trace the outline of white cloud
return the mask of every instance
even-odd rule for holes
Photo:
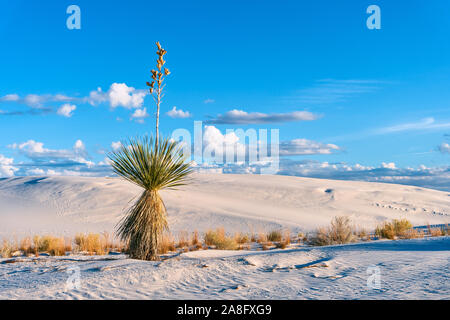
[[[341,150],[337,145],[331,144],[326,144],[310,140],[304,139],[293,139],[295,140],[280,142],[280,155],[283,156],[301,155],[324,154],[330,154],[334,152]]]
[[[81,164],[84,165],[91,166],[95,164],[87,159],[87,153],[84,144],[80,139],[76,141],[72,149],[61,149],[57,150],[45,148],[43,143],[32,140],[27,140],[29,141],[19,144],[15,143],[9,146],[11,148],[18,151],[25,156],[34,161],[41,163],[47,161],[51,163],[52,165],[57,166],[62,164],[67,165]]]
[[[64,104],[57,110],[57,114],[66,117],[72,117],[73,113],[74,109],[75,111],[77,107],[74,105],[68,104]]]
[[[382,128],[375,130],[375,133],[380,134],[392,133],[408,131],[428,130],[437,129],[443,129],[450,128],[450,122],[436,123],[435,119],[431,117],[425,118],[417,122],[405,123],[397,125]]]
[[[139,108],[142,106],[145,95],[146,97],[146,92],[142,90],[136,90],[132,87],[128,87],[125,83],[113,83],[110,88],[108,93],[110,104],[113,108],[120,106],[127,108]]]
[[[115,142],[112,142],[111,144],[111,148],[115,151],[119,150],[122,146],[122,143],[119,141]]]
[[[144,109],[136,109],[131,116],[131,119],[133,119],[140,123],[144,123],[144,119],[150,116],[149,115],[147,112],[146,108],[142,108]]]
[[[123,107],[128,109],[137,108],[141,108],[143,104],[145,96],[147,95],[147,91],[143,90],[138,90],[132,87],[127,86],[125,83],[113,83],[108,91],[109,92],[103,92],[101,88],[97,88],[97,90],[90,92],[90,96],[85,100],[92,105],[97,105],[101,103],[108,102],[112,108]]]
[[[450,154],[450,144],[444,142],[439,146],[439,150],[440,152],[445,154],[446,153]]]
[[[14,176],[14,173],[19,170],[15,167],[13,165],[13,158],[7,158],[4,156],[0,154],[0,177],[9,177]]]
[[[215,102],[215,100],[213,99],[209,99],[209,98],[205,100],[204,99],[204,104],[210,104]]]
[[[93,91],[90,92],[89,97],[86,98],[86,101],[90,104],[94,106],[107,101],[107,94],[102,91],[101,87],[98,87],[97,90]]]
[[[174,106],[171,110],[166,113],[169,117],[176,118],[187,118],[191,117],[191,115],[189,111],[177,110],[176,106]]]
[[[280,113],[268,114],[257,112],[249,113],[242,110],[235,109],[230,111],[229,111],[222,115],[218,115],[215,119],[205,121],[205,123],[214,124],[251,124],[274,123],[286,122],[299,121],[309,121],[318,119],[319,115],[314,114],[310,112],[304,111],[297,111],[286,113]]]
[[[208,158],[215,157],[217,161],[221,162],[223,157],[229,148],[235,151],[236,154],[241,156],[245,155],[246,151],[246,146],[239,142],[239,138],[235,132],[231,132],[224,134],[221,133],[220,130],[213,126],[205,126],[203,134],[203,139],[204,155]]]
[[[8,94],[0,98],[0,101],[19,101],[20,98],[19,95],[15,94]]]
[[[381,167],[387,169],[396,169],[396,166],[394,162],[387,163],[383,162],[382,161]]]
[[[26,174],[30,176],[43,176],[45,175],[45,171],[43,169],[39,168],[33,168],[35,169],[30,169],[26,171]]]

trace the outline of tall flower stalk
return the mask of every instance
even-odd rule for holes
[[[170,70],[164,67],[165,63],[164,56],[167,52],[166,50],[162,48],[159,42],[155,42],[158,49],[156,53],[158,57],[156,61],[156,70],[152,69],[151,74],[152,81],[146,83],[153,98],[156,104],[156,144],[160,143],[159,142],[159,126],[160,106],[164,95],[162,92],[165,86],[164,81],[166,76],[170,75]]]

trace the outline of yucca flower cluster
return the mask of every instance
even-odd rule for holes
[[[158,49],[156,53],[158,57],[157,59],[156,70],[152,69],[151,74],[152,82],[145,82],[149,88],[150,93],[153,97],[156,103],[157,108],[156,117],[156,143],[158,143],[159,137],[159,123],[160,105],[162,101],[163,96],[162,91],[165,85],[163,84],[165,77],[171,74],[168,68],[164,68],[165,63],[164,56],[167,52],[166,50],[162,48],[159,42],[155,42]]]

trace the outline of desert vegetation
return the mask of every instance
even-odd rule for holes
[[[310,240],[309,239],[310,244],[318,246],[330,245],[350,243],[356,241],[355,228],[351,224],[350,218],[341,216],[343,217],[334,217],[329,227],[322,227],[318,229]]]
[[[175,236],[167,231],[162,234],[158,246],[158,255],[164,255],[191,251],[212,249],[221,250],[262,250],[283,249],[300,246],[322,246],[380,239],[410,239],[426,237],[434,237],[450,235],[450,224],[439,227],[428,226],[420,229],[413,228],[411,223],[407,220],[395,220],[381,224],[372,233],[363,229],[357,230],[348,217],[334,217],[329,226],[320,228],[308,235],[303,233],[293,234],[288,230],[272,230],[267,232],[251,233],[238,232],[228,233],[221,227],[201,233],[196,230],[192,232],[181,231]],[[71,254],[96,255],[104,255],[112,253],[122,253],[126,254],[130,253],[129,243],[114,238],[105,232],[100,234],[89,233],[85,234],[77,234],[74,238],[50,236],[52,235],[26,237],[20,240],[12,241],[5,239],[0,244],[0,257],[9,258],[15,256],[35,256],[44,255],[61,256]]]
[[[156,102],[156,139],[146,137],[131,139],[123,143],[119,149],[110,153],[109,157],[113,171],[119,176],[140,187],[144,190],[139,198],[131,207],[124,218],[117,227],[117,233],[123,242],[127,243],[128,251],[131,258],[146,260],[159,260],[158,250],[165,251],[167,243],[162,243],[163,233],[168,230],[167,214],[165,205],[159,193],[163,189],[172,189],[184,185],[191,171],[190,165],[178,143],[168,138],[159,138],[159,115],[164,86],[163,81],[170,73],[167,68],[163,68],[166,62],[163,56],[168,52],[157,42],[157,53],[156,70],[151,70],[152,81],[147,83],[150,93]],[[180,238],[180,246],[186,245]]]

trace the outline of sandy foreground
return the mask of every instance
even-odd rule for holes
[[[448,273],[450,266],[450,237],[394,241],[376,241],[356,244],[313,248],[305,248],[253,252],[209,250],[185,253],[175,258],[160,262],[150,262],[127,259],[123,256],[101,256],[97,257],[75,256],[62,257],[22,258],[22,262],[4,263],[5,259],[0,260],[0,299],[450,299],[450,287]],[[77,274],[79,282],[75,281]]]
[[[0,259],[0,299],[450,299],[450,237],[440,237],[397,241],[373,241],[346,245],[322,247],[292,246],[284,250],[254,251],[233,251],[203,250],[181,254],[160,262],[151,262],[128,259],[125,255],[44,257]],[[402,185],[313,179],[277,176],[196,174],[192,184],[179,190],[162,192],[169,211],[169,220],[172,232],[197,230],[201,231],[222,226],[228,231],[258,232],[287,227],[294,231],[310,231],[319,226],[328,225],[332,217],[340,215],[350,216],[355,225],[369,230],[386,219],[405,218],[417,225],[449,223],[450,219],[450,193]],[[139,188],[116,178],[46,177],[19,177],[0,180],[0,237],[17,237],[36,234],[71,235],[80,232],[93,232],[112,231],[131,199],[141,192]]]

